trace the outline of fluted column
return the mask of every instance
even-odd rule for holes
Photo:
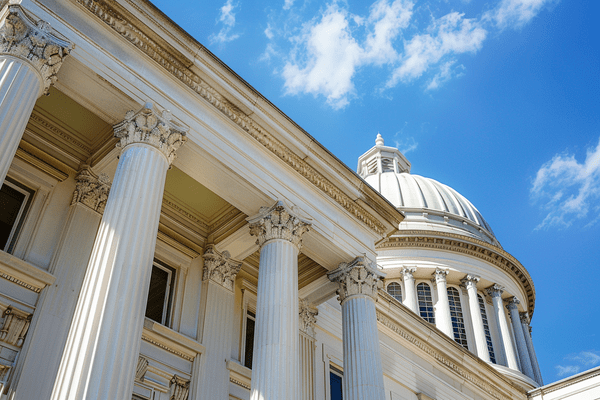
[[[477,295],[477,289],[476,285],[479,281],[480,277],[473,275],[467,275],[461,282],[466,286],[469,300],[469,308],[471,316],[477,352],[477,354],[483,361],[490,362],[489,352],[487,344],[483,322],[483,320],[480,309],[479,302]]]
[[[257,243],[260,247],[259,272],[257,294],[257,306],[252,369],[251,400],[297,400],[299,391],[298,315],[298,258],[302,236],[309,228],[310,222],[300,217],[282,202],[278,202],[270,207],[262,207],[258,215],[248,219],[251,234],[257,237]]]
[[[535,378],[525,339],[518,309],[519,300],[514,296],[508,303],[507,307],[509,311],[518,352],[521,366],[524,374],[535,380]]]
[[[343,263],[335,270],[327,274],[329,279],[339,284],[337,292],[342,308],[343,350],[343,366],[344,370],[343,389],[343,395],[345,400],[385,400],[385,393],[377,324],[375,303],[377,296],[378,288],[382,286],[381,280],[384,275],[376,269],[375,265],[365,257],[356,257],[351,263]]]
[[[229,370],[225,367],[231,353],[231,334],[233,330],[234,314],[234,286],[235,278],[241,267],[241,263],[231,259],[228,252],[219,253],[213,245],[208,245],[203,257],[204,261],[203,280],[201,295],[201,310],[204,316],[198,339],[206,348],[206,353],[202,355],[202,371],[198,386],[199,399],[227,399],[229,394]]]
[[[534,376],[534,380],[541,386],[543,385],[543,381],[540,370],[532,340],[530,331],[529,318],[528,314],[525,312],[519,314],[520,315],[523,332],[531,363]]]
[[[454,335],[450,310],[447,288],[446,276],[448,275],[448,271],[437,267],[434,274],[437,291],[438,299],[435,309],[435,319],[437,328],[444,332],[448,336],[454,340]]]
[[[14,400],[27,400],[35,398],[46,399],[50,398],[59,367],[62,353],[66,343],[77,300],[86,271],[84,267],[88,262],[109,192],[110,182],[106,175],[96,176],[89,168],[84,167],[75,178],[77,182],[67,220],[59,245],[58,250],[51,263],[50,271],[56,278],[55,284],[46,288],[37,310],[39,318],[32,336],[29,349],[18,378]],[[30,382],[37,382],[33,386]]]
[[[496,284],[487,289],[488,293],[492,298],[497,324],[499,326],[501,338],[506,360],[506,366],[515,370],[519,370],[516,352],[511,339],[511,335],[503,305],[502,295],[503,291],[503,287]]]
[[[50,85],[56,81],[56,75],[64,59],[72,48],[72,44],[50,27],[50,23],[32,18],[19,4],[11,4],[3,7],[0,16],[0,187],[3,182],[14,157],[37,98],[48,91]]]
[[[132,390],[144,318],[144,308],[147,298],[166,173],[176,151],[185,140],[185,131],[170,121],[170,114],[166,111],[159,115],[153,110],[151,104],[147,104],[138,112],[128,111],[124,121],[114,127],[116,137],[120,138],[121,154],[107,203],[90,258],[52,396],[53,400],[109,400],[130,398]]]
[[[318,312],[315,308],[311,307],[307,300],[301,300],[299,304],[299,322],[300,330],[299,343],[300,365],[300,391],[299,400],[315,400],[315,381],[314,377],[315,371],[315,331],[314,326],[316,322],[316,316]]]
[[[403,278],[405,293],[405,299],[403,303],[405,305],[416,314],[419,314],[418,307],[417,297],[415,285],[415,280],[413,275],[416,271],[416,267],[404,267],[401,271]]]

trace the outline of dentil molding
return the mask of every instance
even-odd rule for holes
[[[110,179],[106,174],[95,175],[88,166],[84,166],[75,178],[76,182],[76,188],[73,195],[71,205],[78,203],[82,204],[101,214],[103,213],[111,186]]]
[[[43,88],[43,93],[47,93],[50,86],[56,82],[58,72],[65,58],[73,48],[73,44],[53,29],[48,22],[35,19],[31,16],[18,4],[9,4],[3,10],[0,32],[0,54],[13,56],[32,66],[41,76]]]
[[[300,249],[302,244],[302,235],[309,230],[311,223],[308,219],[301,218],[281,201],[277,201],[272,207],[261,207],[258,215],[247,219],[249,223],[250,234],[257,237],[256,244],[261,247],[270,240],[280,239],[288,241]]]
[[[211,280],[231,291],[234,291],[234,284],[237,273],[241,270],[242,262],[236,261],[230,258],[229,252],[225,251],[221,253],[217,251],[214,245],[208,245],[203,257],[204,264],[202,280]]]
[[[328,278],[333,282],[338,282],[338,288],[337,293],[342,304],[346,299],[352,296],[359,295],[364,295],[376,300],[378,293],[378,289],[383,286],[382,280],[385,275],[376,269],[374,263],[364,256],[359,256],[349,263],[341,263],[337,269],[328,273]]]
[[[172,116],[170,112],[165,110],[159,115],[154,109],[152,103],[146,103],[142,109],[137,112],[131,111],[127,112],[124,120],[118,124],[114,125],[114,136],[120,139],[119,145],[123,149],[128,145],[136,143],[141,143],[151,145],[163,153],[166,158],[170,166],[176,156],[176,152],[180,146],[184,144],[187,139],[186,134],[188,128],[183,127],[172,121]]]

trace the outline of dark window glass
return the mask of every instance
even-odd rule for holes
[[[466,333],[460,298],[459,291],[455,288],[451,287],[447,289],[450,310],[452,323],[454,336],[455,341],[461,345],[465,348],[468,348],[467,338]]]
[[[172,293],[171,289],[174,281],[175,274],[173,269],[155,262],[152,268],[152,272],[149,290],[145,315],[148,318],[162,324],[167,324],[169,317],[169,312],[171,304]]]
[[[343,400],[342,383],[342,372],[330,366],[330,400]]]
[[[495,355],[493,347],[493,343],[491,337],[485,304],[483,297],[480,295],[478,295],[479,304],[483,322],[485,334],[487,346],[491,362],[496,363]]]
[[[396,282],[391,282],[387,287],[387,292],[393,297],[400,302],[402,302],[402,291],[401,286],[400,284]]]
[[[7,178],[0,190],[0,249],[11,253],[15,243],[18,231],[21,227],[24,220],[27,209],[33,196],[33,191]]]
[[[247,314],[246,326],[245,339],[245,346],[244,365],[248,368],[252,368],[253,350],[254,339],[255,321],[255,314],[248,311]]]
[[[431,289],[429,285],[425,283],[419,283],[417,286],[417,293],[419,306],[419,310],[420,316],[428,322],[435,324],[435,317],[432,299]]]

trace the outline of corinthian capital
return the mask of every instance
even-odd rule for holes
[[[109,192],[111,186],[110,179],[106,174],[101,174],[97,176],[86,166],[84,166],[75,178],[76,182],[76,187],[71,204],[80,203],[87,206],[96,212],[103,213],[108,198]]]
[[[475,289],[477,284],[480,280],[480,277],[476,275],[468,274],[466,277],[461,280],[461,282],[468,290],[469,288],[470,287],[475,287]]]
[[[517,310],[520,303],[520,302],[516,297],[512,297],[507,303],[506,308],[510,310]]]
[[[213,245],[208,245],[203,257],[204,261],[203,276],[203,280],[207,280],[209,279],[232,291],[234,290],[234,284],[236,275],[241,270],[242,263],[231,259],[229,252],[225,251],[223,253],[219,253]]]
[[[383,285],[381,280],[385,275],[376,269],[375,264],[364,256],[359,256],[349,263],[341,263],[337,269],[328,273],[328,278],[333,282],[338,282],[338,288],[337,293],[341,303],[347,298],[356,295],[366,295],[376,300],[378,288],[382,287]]]
[[[16,57],[33,66],[35,70],[39,73],[42,80],[43,92],[47,93],[50,86],[57,81],[57,73],[61,66],[64,58],[68,55],[74,45],[52,28],[48,22],[35,19],[26,13],[19,4],[11,4],[3,9],[3,13],[0,17],[0,54]]]
[[[299,300],[299,314],[300,330],[313,337],[315,336],[314,326],[316,322],[316,316],[319,311],[310,306],[309,302],[305,299]]]
[[[170,166],[176,156],[176,152],[179,148],[187,140],[186,133],[188,129],[183,127],[172,121],[172,116],[170,112],[165,110],[159,115],[154,109],[152,103],[146,103],[142,109],[137,112],[131,111],[126,113],[124,121],[114,126],[114,133],[115,137],[120,138],[120,145],[122,149],[128,145],[136,143],[141,143],[150,145],[161,151],[165,156]]]
[[[495,284],[494,285],[486,289],[487,292],[492,298],[501,297],[504,290],[504,286],[503,288],[501,285]]]
[[[403,274],[404,279],[414,279],[414,278],[413,274],[416,272],[417,268],[415,267],[403,267],[401,271],[402,276]]]
[[[300,217],[290,209],[283,203],[283,202],[279,201],[270,207],[261,207],[258,215],[248,219],[250,226],[250,234],[257,237],[256,243],[261,247],[267,242],[271,240],[280,239],[289,241],[300,249],[302,242],[302,235],[309,230],[311,223],[309,220]]]
[[[439,268],[436,268],[435,272],[433,274],[435,278],[435,282],[437,283],[446,282],[446,278],[449,272],[450,271]]]

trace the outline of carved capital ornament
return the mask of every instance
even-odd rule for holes
[[[42,93],[47,93],[50,86],[57,81],[57,73],[61,66],[64,59],[75,46],[53,29],[47,21],[33,19],[19,4],[9,4],[3,9],[0,18],[0,55],[9,55],[17,58],[32,66],[39,75],[42,82]]]
[[[364,256],[359,256],[349,263],[341,263],[337,269],[328,273],[328,278],[333,282],[338,282],[338,288],[337,292],[341,304],[350,296],[362,295],[370,297],[375,301],[377,297],[378,289],[384,286],[382,280],[385,275],[381,272],[377,270],[373,262],[368,259]]]
[[[300,249],[302,242],[302,235],[309,230],[311,223],[308,219],[302,218],[295,212],[285,205],[281,200],[270,207],[261,207],[258,215],[248,219],[250,226],[250,234],[257,237],[256,243],[261,247],[270,240],[282,239],[290,242]]]
[[[80,203],[102,214],[106,205],[111,185],[110,178],[105,174],[101,174],[97,176],[86,166],[84,166],[75,178],[76,182],[76,188],[73,195],[71,205],[78,203]]]
[[[313,337],[315,336],[314,326],[316,323],[316,315],[318,314],[318,310],[310,306],[309,302],[305,299],[299,300],[299,319],[300,325],[299,327],[301,331]]]
[[[438,283],[442,282],[444,283],[446,282],[446,278],[450,271],[439,268],[436,268],[435,272],[433,274],[435,278],[435,282]]]
[[[127,145],[138,143],[150,145],[162,152],[170,166],[176,156],[176,152],[187,140],[186,133],[189,129],[181,126],[172,120],[172,116],[169,111],[165,110],[159,115],[155,110],[151,103],[146,103],[142,109],[137,112],[131,111],[127,112],[123,121],[118,124],[114,125],[114,136],[120,139],[119,145],[123,150]]]
[[[229,252],[225,251],[223,253],[219,253],[213,245],[208,245],[203,257],[204,261],[203,276],[203,280],[211,280],[232,291],[234,290],[234,284],[237,273],[241,270],[242,263],[231,259]]]
[[[486,289],[487,292],[492,298],[501,297],[504,291],[504,287],[500,286],[502,285],[495,284],[494,285]]]

